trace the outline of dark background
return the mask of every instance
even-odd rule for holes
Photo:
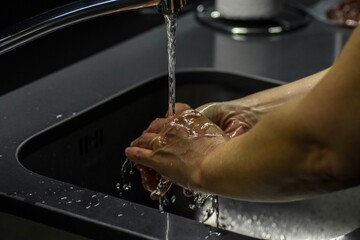
[[[77,24],[55,32],[10,51],[0,56],[0,95],[4,94],[58,70],[116,44],[130,38],[164,22],[162,15],[157,13],[156,9],[149,9],[145,14],[144,11],[129,11],[101,17]],[[73,2],[68,0],[34,0],[30,1],[22,0],[10,0],[0,4],[0,32],[26,19],[42,13],[48,10]]]
[[[8,1],[2,1],[1,5],[0,24],[0,29],[3,29],[11,25],[20,21],[38,14],[47,10],[53,8],[72,2],[71,0],[33,0],[29,1],[21,0],[12,0]]]

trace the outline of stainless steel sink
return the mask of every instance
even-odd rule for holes
[[[121,181],[121,167],[125,159],[124,152],[125,147],[145,129],[154,118],[163,116],[167,109],[167,99],[168,93],[166,76],[160,76],[125,91],[112,98],[107,100],[48,129],[28,139],[19,150],[19,162],[28,169],[41,175],[77,186],[121,198],[157,209],[158,202],[150,200],[149,193],[143,190],[137,170],[132,177],[132,189],[120,196],[115,184]],[[265,239],[325,239],[339,236],[352,230],[360,225],[360,187],[309,200],[287,203],[268,204],[237,201],[220,197],[220,223],[228,230],[244,235]],[[185,102],[195,107],[208,102],[229,100],[242,97],[249,94],[278,85],[274,82],[226,73],[207,71],[180,72],[177,76],[177,101]],[[188,206],[192,199],[183,196],[180,188],[174,186],[168,196],[177,195],[176,202],[164,208],[167,212],[193,219],[197,219],[198,213],[190,210]]]

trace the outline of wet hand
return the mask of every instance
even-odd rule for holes
[[[197,189],[199,186],[199,182],[202,160],[213,150],[219,145],[230,139],[219,127],[197,111],[185,107],[183,112],[178,112],[173,116],[154,120],[139,138],[132,142],[131,146],[126,149],[125,153],[128,158],[135,162],[142,175],[143,184],[145,188],[151,191],[155,190],[159,176],[171,181],[185,188]]]
[[[217,125],[231,138],[241,135],[249,130],[259,121],[260,115],[256,112],[247,107],[243,106],[239,103],[227,102],[222,102],[220,103],[214,103],[206,104],[197,108],[197,112],[198,111],[209,119]]]

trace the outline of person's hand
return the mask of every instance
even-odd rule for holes
[[[258,121],[260,117],[260,113],[257,112],[234,101],[229,102],[210,103],[201,106],[195,109],[205,116],[217,125],[231,138],[238,136],[246,132],[252,128]]]
[[[140,164],[136,164],[136,166],[139,171],[141,175],[141,179],[143,187],[147,190],[152,193],[150,196],[153,200],[157,200],[159,198],[163,197],[170,188],[173,182],[169,181],[163,181],[163,185],[159,185],[159,182],[163,179],[161,175],[152,169],[148,167],[144,166]],[[192,108],[188,105],[183,103],[176,103],[175,108],[175,112],[177,113],[181,113],[186,110],[190,109]],[[158,120],[157,119],[152,123],[150,125],[143,133],[144,134],[149,132],[158,131],[156,124],[158,124]],[[164,115],[169,118],[169,115],[173,115],[168,112]],[[136,143],[132,141],[131,146],[132,146]],[[159,189],[157,188],[162,187]]]
[[[141,173],[144,187],[150,191],[155,190],[158,180],[162,177],[175,183],[185,188],[198,189],[201,170],[201,164],[203,159],[209,154],[219,145],[230,139],[219,127],[195,110],[184,107],[185,111],[169,117],[154,120],[141,136],[132,142],[131,146],[126,149],[125,153],[128,158],[136,163]],[[161,190],[163,195],[168,189],[165,188]]]

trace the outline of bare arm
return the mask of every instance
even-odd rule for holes
[[[252,108],[252,110],[257,112],[266,113],[275,109],[290,100],[293,100],[301,98],[307,94],[326,74],[331,68],[326,69],[309,76],[281,86],[261,91],[247,96],[242,98],[225,102],[211,103],[206,104],[196,109],[205,115],[205,116],[210,117],[212,116],[207,116],[208,107],[214,105],[228,104],[235,105],[240,105],[247,108]]]
[[[302,98],[312,89],[329,70],[329,68],[307,77],[288,84],[266,90],[238,99],[230,101],[210,103],[204,105],[197,108],[198,111],[203,114],[213,122],[216,124],[232,138],[240,135],[252,128],[266,113],[273,111],[287,102]]]
[[[202,161],[198,177],[198,189],[206,189],[219,194],[242,199],[261,201],[279,201],[299,199],[323,192],[332,191],[359,184],[360,180],[360,69],[360,28],[357,28],[338,60],[332,68],[323,78],[305,97],[287,103],[265,116],[253,129],[242,135],[220,145]]]
[[[126,155],[135,162],[152,169],[181,186],[240,199],[256,201],[284,201],[300,199],[321,193],[333,191],[360,184],[360,66],[360,26],[354,32],[339,59],[327,73],[316,84],[299,91],[299,97],[288,99],[267,114],[249,131],[231,139],[223,131],[202,115],[193,110],[179,112],[174,116],[155,120],[146,131],[126,149]],[[267,98],[271,103],[277,90],[271,89]],[[257,106],[256,101],[251,100],[253,106]]]
[[[266,90],[252,94],[243,98],[237,100],[229,101],[231,103],[236,103],[238,102],[244,105],[252,108],[256,111],[265,113],[273,110],[290,100],[299,99],[303,97],[323,78],[330,68],[328,68],[312,75],[284,85]]]

